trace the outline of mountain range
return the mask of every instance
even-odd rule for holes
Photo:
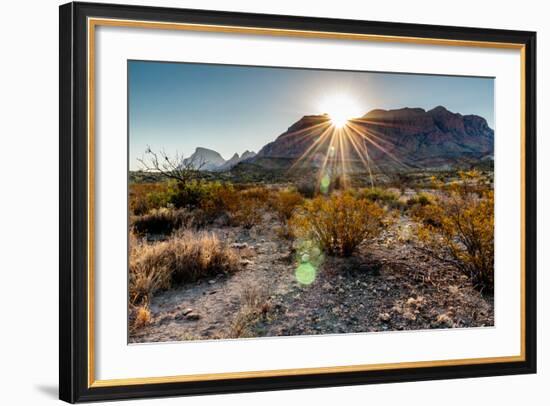
[[[442,168],[466,162],[493,160],[494,149],[494,132],[483,117],[475,115],[463,115],[451,112],[444,107],[439,106],[427,111],[421,108],[405,108],[393,110],[374,109],[361,117],[350,120],[342,133],[341,139],[330,135],[330,118],[327,114],[305,116],[293,124],[273,141],[267,144],[256,154],[247,151],[240,156],[236,154],[226,162],[218,152],[199,147],[192,156],[187,158],[206,163],[200,169],[212,171],[227,171],[242,163],[252,164],[268,169],[289,167],[298,162],[303,166],[319,166],[322,161],[340,159],[347,162],[349,167],[364,167],[365,159],[380,169],[429,168]],[[331,149],[337,153],[331,155]]]
[[[197,147],[192,155],[184,159],[182,163],[183,166],[199,169],[203,171],[226,171],[230,170],[239,163],[254,157],[257,153],[246,150],[240,157],[238,153],[235,153],[227,162],[217,151],[202,147]]]

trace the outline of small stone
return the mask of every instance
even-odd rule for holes
[[[245,266],[249,265],[253,263],[251,260],[245,259],[241,259],[240,264],[244,266]]]
[[[241,249],[248,248],[248,244],[245,242],[241,243],[234,243],[229,246],[232,248]]]
[[[187,308],[183,310],[182,314],[185,316],[186,316],[192,312],[194,310],[191,308]]]
[[[165,324],[169,323],[170,321],[174,320],[174,317],[172,315],[168,315],[161,318],[158,323],[162,325]]]
[[[191,313],[186,316],[186,318],[187,320],[192,321],[196,321],[200,319],[200,315],[193,313]]]
[[[338,293],[343,293],[346,291],[342,288],[339,288],[338,291]]]
[[[383,322],[389,322],[391,318],[390,314],[388,313],[380,313],[378,316],[379,320]]]
[[[436,323],[440,325],[452,326],[453,323],[451,318],[450,318],[448,314],[444,313],[437,316]]]
[[[322,289],[326,290],[330,290],[332,289],[332,285],[329,283],[327,282],[322,285]]]
[[[214,285],[216,281],[214,280],[209,280],[208,283],[212,285],[213,283]]]
[[[403,317],[411,321],[415,321],[416,319],[416,315],[413,313],[409,311],[405,311],[403,314]]]

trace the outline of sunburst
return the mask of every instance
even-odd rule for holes
[[[314,162],[322,155],[318,177],[319,186],[329,178],[333,181],[337,178],[342,182],[344,187],[349,185],[349,174],[352,170],[351,161],[355,161],[363,166],[370,179],[370,185],[374,187],[374,170],[380,170],[373,160],[371,150],[376,150],[389,158],[398,166],[402,168],[408,168],[406,164],[399,160],[392,151],[393,146],[379,131],[381,127],[392,125],[381,121],[373,121],[362,117],[362,110],[356,102],[350,97],[340,94],[325,98],[321,104],[321,110],[327,119],[310,127],[299,130],[300,136],[296,138],[296,134],[287,134],[290,138],[294,138],[296,143],[303,142],[305,138],[311,138],[311,144],[293,164],[291,170],[307,162]]]
[[[330,119],[332,124],[337,128],[342,128],[352,119],[359,117],[361,114],[361,110],[356,102],[351,97],[339,94],[341,95],[333,95],[325,98],[321,104],[321,112],[327,114]]]

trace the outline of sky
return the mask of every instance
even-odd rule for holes
[[[212,149],[228,159],[236,152],[240,155],[246,150],[259,151],[265,144],[274,140],[304,115],[330,113],[327,109],[334,100],[344,100],[362,115],[375,108],[394,109],[405,107],[418,107],[428,110],[441,105],[453,112],[480,115],[486,119],[490,127],[494,129],[494,80],[489,78],[322,70],[142,61],[128,61],[129,162],[131,171],[141,167],[137,160],[143,156],[148,145],[154,150],[164,149],[170,156],[177,152],[185,157],[191,155],[197,146]]]

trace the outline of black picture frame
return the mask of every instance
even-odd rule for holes
[[[60,355],[59,398],[68,402],[77,402],[151,397],[242,392],[443,379],[536,373],[536,76],[536,32],[440,26],[257,14],[75,2],[60,6],[60,33],[59,37],[60,61],[60,99],[59,112],[60,134],[60,224],[60,267],[59,286],[60,336],[59,349]],[[524,142],[525,154],[524,177],[524,279],[524,351],[525,357],[522,361],[479,364],[422,367],[354,372],[320,373],[296,375],[183,382],[172,382],[93,387],[89,385],[88,314],[89,287],[87,278],[88,254],[88,221],[87,212],[89,202],[87,168],[88,164],[87,137],[88,114],[87,99],[87,21],[89,17],[266,28],[273,29],[332,32],[389,36],[518,44],[523,46],[525,62],[524,70]]]

